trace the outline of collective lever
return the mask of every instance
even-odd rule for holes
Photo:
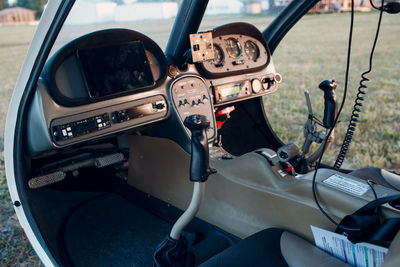
[[[191,266],[193,261],[187,251],[187,243],[185,239],[180,236],[183,230],[191,221],[196,215],[200,207],[205,191],[205,181],[207,181],[209,175],[217,172],[209,166],[209,150],[208,145],[207,130],[210,126],[210,122],[206,116],[196,114],[186,117],[183,124],[191,131],[191,152],[190,175],[190,181],[194,183],[193,195],[190,204],[186,210],[176,222],[172,228],[169,236],[158,247],[154,255],[154,266]]]
[[[327,150],[334,141],[334,135],[335,121],[337,114],[337,104],[335,92],[337,85],[335,80],[324,80],[319,84],[319,88],[324,92],[324,117],[322,122],[315,117],[313,113],[309,93],[307,90],[304,92],[308,110],[308,118],[304,126],[304,134],[305,140],[302,149],[301,157],[297,158],[295,163],[296,169],[299,173],[307,173],[323,152]],[[321,143],[327,138],[325,146],[321,145],[313,154],[306,158],[307,155],[313,142],[317,143]],[[317,124],[325,128],[325,132],[317,130]],[[329,132],[331,136],[328,136]]]

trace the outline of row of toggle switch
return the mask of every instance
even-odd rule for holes
[[[205,95],[203,95],[202,99],[198,99],[197,101],[193,100],[192,100],[191,104],[189,103],[187,99],[181,100],[179,100],[178,107],[189,105],[194,106],[201,104],[204,104],[204,100],[208,100],[208,97]]]

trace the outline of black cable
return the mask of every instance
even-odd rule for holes
[[[316,193],[316,181],[317,173],[323,157],[327,142],[328,138],[332,132],[335,127],[332,127],[329,131],[325,140],[324,140],[322,152],[316,165],[312,181],[312,191],[314,200],[320,211],[324,214],[326,218],[339,228],[345,231],[351,232],[354,231],[359,231],[362,229],[356,228],[350,228],[343,226],[338,223],[331,217],[327,213],[322,207],[319,202]],[[341,104],[336,117],[333,125],[336,126],[339,117],[343,108],[346,98],[348,87],[348,82],[350,62],[351,49],[352,39],[354,20],[354,0],[351,0],[351,18],[350,25],[349,38],[347,58],[345,79],[345,83],[344,92]],[[379,28],[383,10],[381,8],[376,37],[379,33]],[[382,0],[382,6],[384,1]],[[374,42],[374,48],[376,43]]]
[[[322,160],[323,156],[327,143],[328,138],[331,136],[332,132],[336,125],[339,117],[343,108],[346,98],[348,86],[348,81],[350,64],[351,52],[352,40],[354,20],[354,0],[351,0],[351,16],[350,25],[349,38],[347,56],[345,79],[344,93],[341,104],[334,122],[333,127],[329,131],[326,138],[323,143],[323,147],[322,152],[316,165],[312,181],[312,192],[314,200],[320,211],[324,214],[326,218],[338,227],[339,227],[346,231],[357,231],[361,229],[354,229],[345,227],[338,224],[334,219],[330,217],[327,213],[322,207],[319,202],[316,193],[316,179],[318,170]]]
[[[375,37],[373,45],[370,53],[369,62],[369,69],[361,74],[361,79],[359,85],[357,94],[351,117],[349,123],[342,145],[334,166],[335,169],[340,169],[341,166],[349,149],[349,147],[352,141],[360,115],[361,111],[362,103],[364,100],[364,96],[366,93],[367,86],[364,83],[370,80],[365,76],[370,73],[372,69],[372,64],[373,56],[379,34],[382,17],[383,9],[381,8]],[[384,0],[381,1],[381,6],[385,5],[384,4]]]
[[[376,199],[378,199],[377,193],[376,192],[373,186],[375,183],[373,181],[367,180],[367,183],[370,187],[372,191],[376,201]]]
[[[374,9],[381,10],[374,4],[374,0],[369,0],[369,1],[371,5]],[[382,5],[383,7],[383,2]]]
[[[312,181],[312,191],[315,203],[316,203],[320,211],[324,214],[326,218],[339,228],[340,228],[344,231],[350,232],[357,231],[362,230],[358,228],[349,228],[341,225],[336,222],[333,218],[329,216],[327,212],[323,209],[318,200],[315,188],[317,183],[315,183],[317,176],[318,169],[321,163],[324,153],[328,139],[332,132],[335,127],[332,127],[329,131],[326,139],[324,140],[322,152],[315,168],[314,175]],[[350,24],[349,41],[347,53],[346,73],[344,90],[342,102],[339,109],[338,113],[336,117],[334,125],[336,125],[343,108],[346,98],[348,85],[350,62],[351,48],[351,44],[353,35],[354,15],[354,0],[351,0],[351,15]],[[383,9],[380,9],[378,24],[373,47],[371,51],[370,58],[370,69],[372,65],[372,56],[375,49],[376,42],[378,38],[381,21],[382,17]],[[377,197],[376,193],[374,189],[372,189],[375,197]],[[384,0],[382,0],[382,5],[383,7]],[[365,71],[362,76],[366,74]]]

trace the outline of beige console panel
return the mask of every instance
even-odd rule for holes
[[[333,231],[335,226],[324,217],[314,203],[311,188],[312,173],[296,178],[289,176],[283,177],[273,170],[265,158],[256,153],[249,153],[232,160],[220,160],[211,162],[211,166],[219,172],[210,176],[206,184],[206,191],[204,201],[199,212],[198,217],[218,227],[239,237],[243,238],[268,227],[277,227],[284,228],[298,234],[311,241],[313,240],[310,225],[316,226]],[[140,136],[130,136],[129,184],[134,187],[183,210],[188,206],[194,188],[188,177],[190,161],[190,155],[170,140],[164,139]],[[317,187],[320,201],[326,211],[338,221],[344,216],[353,212],[375,198],[370,190],[361,197],[349,194],[319,182]],[[322,169],[318,173],[317,181],[322,181],[336,172],[332,170]],[[397,192],[376,185],[376,191],[379,196],[391,195]],[[398,212],[389,208],[384,208],[384,214],[389,217],[398,216]]]

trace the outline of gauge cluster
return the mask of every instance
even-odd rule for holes
[[[232,35],[221,36],[213,38],[214,54],[214,60],[205,61],[198,65],[200,72],[204,73],[206,77],[220,77],[224,75],[229,75],[233,73],[253,71],[266,66],[269,61],[269,53],[262,43],[256,39],[252,37],[239,34],[230,34]]]
[[[214,52],[214,59],[197,63],[196,66],[200,74],[206,78],[217,78],[241,74],[248,73],[253,73],[267,67],[271,60],[269,49],[264,37],[260,31],[257,28],[250,24],[244,23],[233,23],[221,26],[213,30],[212,33]]]
[[[231,23],[217,28],[212,31],[214,54],[214,59],[197,63],[196,68],[203,77],[209,80],[214,98],[214,106],[218,106],[272,93],[277,90],[277,85],[281,82],[282,78],[279,73],[276,73],[267,44],[261,32],[255,26],[245,23]]]

